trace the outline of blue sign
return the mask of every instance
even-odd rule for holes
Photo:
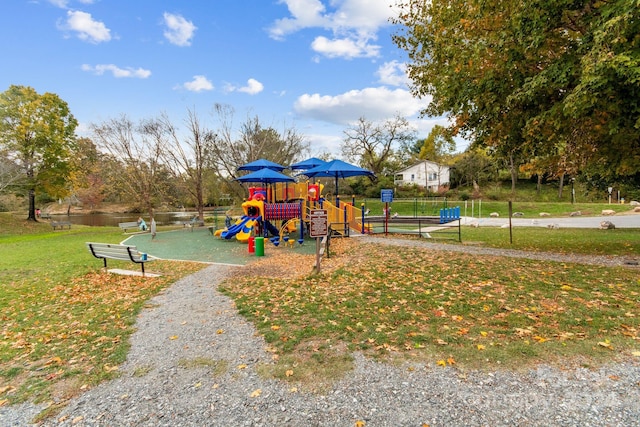
[[[382,189],[381,192],[381,201],[384,203],[389,203],[393,201],[393,189]]]

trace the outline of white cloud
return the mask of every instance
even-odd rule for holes
[[[325,12],[325,7],[320,0],[281,0],[280,3],[286,3],[292,18],[284,18],[276,20],[269,30],[269,33],[272,38],[279,40],[283,39],[287,35],[300,30],[300,29],[312,27],[325,27],[330,26],[330,20],[322,14]]]
[[[68,7],[69,0],[48,0],[51,4],[57,7],[65,9]]]
[[[64,9],[68,9],[69,7],[70,0],[47,0],[49,3],[57,7]],[[93,4],[95,0],[76,0],[80,3],[85,4]]]
[[[192,22],[187,20],[183,17],[181,15],[165,12],[163,16],[164,18],[164,23],[167,27],[164,33],[165,38],[171,43],[178,46],[191,46],[191,41],[197,28]]]
[[[354,90],[335,96],[315,94],[305,94],[299,97],[295,103],[294,108],[297,113],[303,116],[336,124],[347,125],[364,116],[367,120],[375,121],[388,119],[398,114],[407,117],[413,116],[426,106],[426,102],[414,98],[409,91],[402,89],[391,90],[383,87],[367,88],[361,90]]]
[[[58,26],[62,29],[76,32],[78,37],[82,40],[94,43],[106,42],[111,40],[110,30],[102,22],[94,20],[90,14],[82,11],[67,11],[67,20],[65,24]]]
[[[141,68],[135,69],[131,67],[121,68],[113,64],[100,64],[93,66],[87,64],[83,64],[81,70],[94,73],[96,75],[102,75],[109,72],[116,78],[139,78],[144,79],[148,78],[151,74],[151,70],[146,70]]]
[[[323,36],[319,36],[313,41],[311,46],[314,51],[330,58],[343,57],[349,59],[359,57],[377,57],[379,54],[380,47],[375,45],[368,44],[368,40],[364,39],[360,40],[349,38],[336,39],[330,40]]]
[[[246,93],[252,95],[258,94],[263,91],[264,85],[260,82],[252,78],[247,80],[247,85],[243,87],[237,87],[228,83],[225,87],[225,91],[230,92],[234,92],[234,91]]]
[[[188,90],[194,92],[207,91],[215,89],[213,85],[203,74],[194,76],[192,81],[184,83],[183,87]]]
[[[311,156],[321,156],[325,154],[329,154],[333,156],[332,159],[339,155],[341,151],[342,139],[342,131],[337,131],[333,134],[329,134],[311,133],[305,132],[305,140],[309,142],[312,151]]]
[[[291,17],[276,20],[268,30],[271,37],[277,40],[283,40],[287,35],[306,28],[321,28],[332,32],[333,37],[318,36],[312,44],[312,49],[319,53],[331,58],[340,57],[350,58],[357,57],[378,57],[380,47],[369,43],[376,38],[376,33],[380,28],[389,24],[389,19],[394,13],[392,8],[396,0],[346,0],[329,2],[329,6],[336,6],[330,12],[321,0],[281,0],[288,8]]]
[[[387,62],[380,66],[376,72],[379,78],[379,82],[386,85],[397,86],[408,86],[410,82],[406,72],[406,64],[395,60],[393,61]]]

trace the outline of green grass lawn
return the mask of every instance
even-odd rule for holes
[[[514,368],[543,363],[595,365],[640,354],[640,283],[637,269],[601,267],[462,254],[360,243],[355,239],[333,239],[330,258],[324,260],[321,274],[311,274],[313,255],[274,250],[258,262],[248,266],[241,276],[225,282],[221,288],[234,299],[240,312],[263,334],[279,363],[265,367],[265,373],[281,378],[317,383],[343,375],[351,367],[351,351],[361,351],[375,357],[413,358],[433,364],[470,368]],[[135,318],[148,299],[183,276],[201,269],[203,264],[154,261],[146,269],[163,273],[159,279],[103,274],[100,261],[89,255],[85,241],[117,243],[124,239],[120,230],[114,227],[96,228],[74,226],[71,230],[53,231],[47,223],[33,224],[7,214],[0,214],[0,405],[30,400],[38,402],[64,401],[90,387],[119,374],[117,368],[125,359]],[[488,228],[463,228],[463,243],[541,251],[611,255],[639,255],[639,230],[540,230],[530,235],[528,229],[514,229],[514,245],[509,243],[508,230]],[[110,263],[110,267],[139,269],[131,263]],[[309,265],[308,273],[299,274],[302,265]]]
[[[626,212],[633,208],[627,204],[589,203],[577,203],[525,202],[513,201],[511,211],[524,213],[524,218],[540,218],[540,212],[549,213],[551,217],[567,217],[573,212],[579,212],[583,215],[593,216],[598,215],[604,210],[610,209],[619,212]],[[424,199],[418,198],[414,199],[395,199],[390,205],[392,212],[404,216],[439,216],[439,210],[445,206],[445,202],[441,199],[431,201]],[[509,209],[509,203],[505,201],[477,200],[473,201],[447,200],[446,207],[461,206],[461,215],[486,218],[493,212],[499,213],[501,217],[508,217]],[[372,215],[382,215],[384,204],[378,199],[355,199],[355,206],[360,208],[364,202],[365,209],[370,209]],[[351,202],[351,198],[345,201]]]
[[[270,371],[280,378],[306,379],[310,385],[319,380],[322,371],[332,375],[334,361],[344,367],[344,352],[361,351],[376,357],[409,358],[439,365],[455,365],[462,369],[473,368],[488,369],[505,368],[516,369],[538,363],[593,366],[609,361],[640,356],[640,282],[637,269],[614,268],[501,257],[481,256],[406,247],[386,246],[383,242],[375,244],[359,244],[356,238],[332,244],[335,255],[321,274],[298,277],[250,276],[225,282],[222,290],[234,298],[240,312],[255,324],[282,362]]]
[[[88,241],[119,243],[123,238],[121,231],[114,227],[97,228],[73,226],[71,230],[52,231],[50,224],[26,222],[7,214],[0,215],[0,320],[0,405],[30,400],[37,402],[64,401],[85,389],[117,374],[117,367],[125,360],[136,315],[150,297],[176,280],[201,268],[204,264],[159,261],[148,264],[147,270],[162,272],[162,277],[155,278],[114,275],[101,271],[102,261],[91,256],[84,243]],[[139,266],[126,262],[111,261],[108,267],[139,270]]]

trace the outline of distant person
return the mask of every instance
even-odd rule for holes
[[[141,218],[143,217],[139,217],[137,221],[139,229],[142,231],[146,231],[147,230],[147,226],[145,221]]]
[[[36,213],[36,217],[39,218],[41,217],[41,210],[38,208],[35,213]]]

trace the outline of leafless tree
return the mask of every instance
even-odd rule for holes
[[[154,208],[163,197],[165,180],[160,177],[167,172],[161,161],[164,145],[164,139],[159,139],[159,124],[153,120],[141,121],[139,125],[132,122],[127,116],[123,115],[118,118],[108,120],[100,124],[91,125],[95,143],[98,147],[103,149],[114,159],[121,163],[122,167],[121,173],[111,176],[118,181],[113,184],[118,186],[132,201],[138,201],[152,219],[154,215]]]
[[[158,126],[153,126],[149,131],[158,132],[156,137],[159,142],[164,140],[166,145],[162,151],[162,156],[172,176],[182,182],[184,188],[189,194],[193,200],[200,219],[204,219],[204,193],[208,154],[211,152],[215,138],[215,134],[201,123],[195,111],[189,110],[185,120],[186,134],[182,136],[165,113],[158,120]]]
[[[232,192],[239,197],[243,197],[244,191],[240,184],[235,184],[234,179],[238,177],[237,168],[247,163],[263,158],[287,166],[299,160],[309,151],[309,143],[305,141],[304,136],[298,133],[295,128],[285,126],[281,133],[272,127],[264,127],[257,116],[248,118],[241,125],[236,137],[233,121],[234,117],[234,111],[232,107],[220,104],[215,104],[213,113],[219,122],[219,126],[214,137],[214,142],[211,146],[211,160],[219,176],[228,178],[228,183]]]
[[[345,137],[342,144],[342,153],[349,161],[356,162],[361,166],[370,170],[377,175],[383,175],[394,154],[394,149],[406,144],[415,138],[415,133],[407,120],[399,115],[382,123],[374,123],[361,116],[356,124],[344,131]]]

